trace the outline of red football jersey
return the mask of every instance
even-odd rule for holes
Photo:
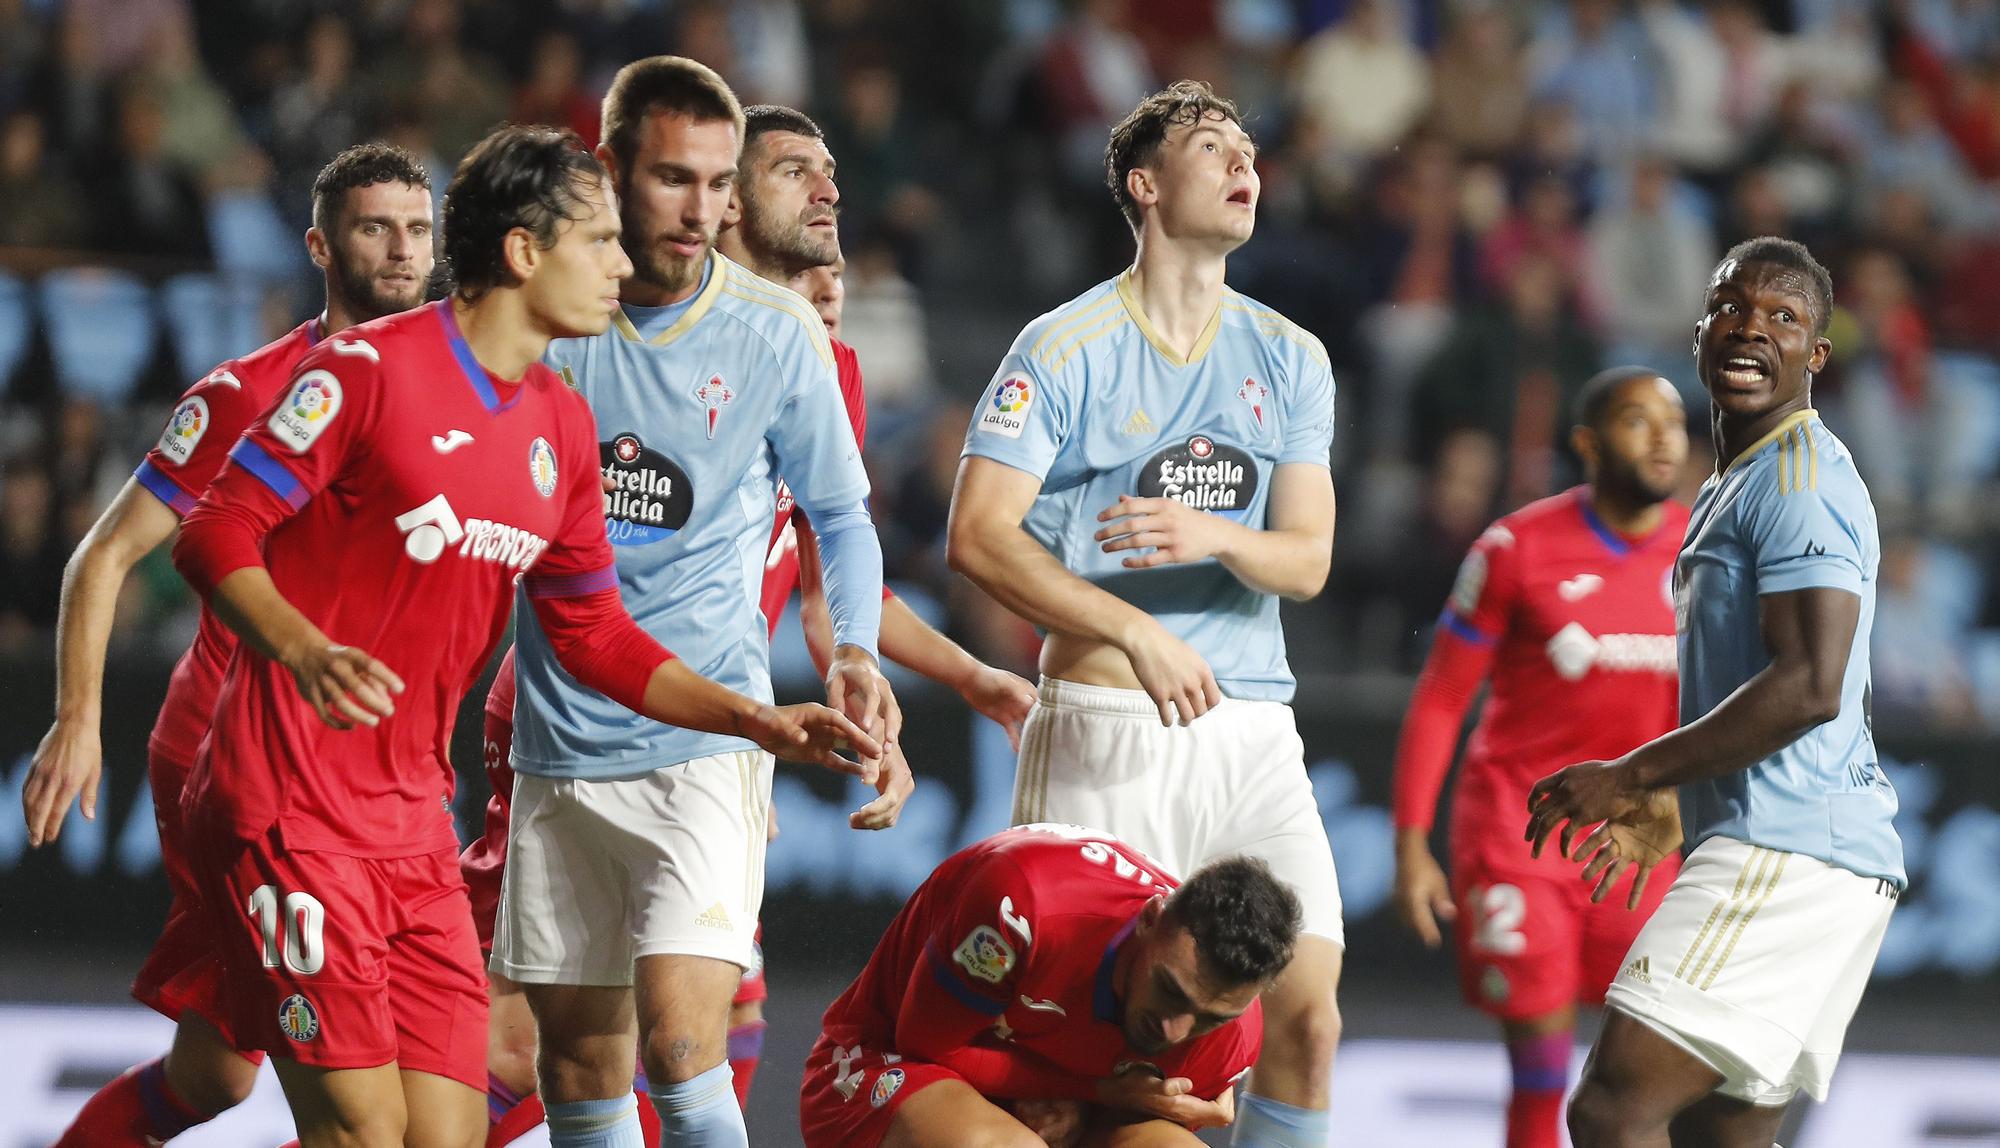
[[[1148,899],[1175,889],[1177,881],[1134,848],[1105,834],[1073,826],[1039,825],[1008,829],[952,855],[920,886],[890,925],[858,979],[826,1010],[824,1035],[835,1043],[905,1051],[911,1022],[933,1027],[938,1035],[975,1031],[970,1047],[1009,1055],[1063,1075],[1086,1095],[1094,1082],[1131,1066],[1150,1065],[1169,1077],[1188,1077],[1196,1095],[1213,1100],[1254,1063],[1262,1042],[1261,1004],[1214,1031],[1150,1057],[1126,1044],[1113,985],[1114,961]]]
[[[1660,524],[1642,540],[1619,536],[1595,516],[1588,487],[1579,487],[1531,504],[1499,520],[1474,544],[1462,567],[1405,725],[1396,765],[1396,825],[1428,827],[1465,707],[1490,669],[1491,692],[1468,747],[1452,807],[1453,856],[1464,863],[1468,850],[1495,853],[1487,861],[1529,864],[1529,853],[1521,839],[1529,788],[1549,772],[1584,760],[1613,759],[1677,725],[1677,656],[1672,591],[1672,569],[1689,519],[1686,506],[1668,501]],[[1552,850],[1542,860],[1552,867],[1567,866]]]
[[[264,560],[279,591],[331,638],[366,649],[406,682],[395,714],[376,727],[337,731],[320,722],[284,668],[249,650],[240,650],[224,681],[215,721],[232,735],[208,740],[188,786],[189,810],[212,827],[251,837],[276,826],[285,847],[376,857],[406,856],[456,846],[449,806],[454,779],[447,748],[456,709],[505,629],[517,577],[531,570],[530,591],[544,597],[581,596],[616,588],[612,555],[605,535],[595,427],[586,403],[538,363],[517,384],[495,377],[478,365],[446,301],[343,331],[306,356],[287,389],[231,452],[231,461],[185,522],[178,561],[211,585],[231,571],[211,543],[225,525],[264,532]]]
[[[784,609],[799,581],[799,563],[793,518],[795,505],[793,494],[781,478],[778,484],[774,525],[768,548],[760,599],[762,611],[771,634],[775,633]],[[858,447],[865,447],[867,413],[863,382],[857,355],[849,345],[836,339],[831,341],[837,365],[837,377]]]
[[[159,441],[136,469],[135,479],[179,515],[185,515],[221,469],[237,439],[288,382],[299,360],[321,339],[322,323],[316,317],[249,355],[224,362],[184,393]],[[208,730],[224,671],[237,644],[237,637],[202,604],[195,641],[174,666],[165,700],[150,737],[148,757],[186,772]],[[171,792],[177,787],[169,784],[161,792]]]

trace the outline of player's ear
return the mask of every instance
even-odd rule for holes
[[[542,251],[531,233],[524,228],[517,227],[510,230],[503,238],[503,257],[510,274],[523,281],[529,280],[538,264]]]
[[[315,225],[309,228],[305,235],[305,242],[309,257],[315,266],[325,270],[331,262],[330,246],[325,234]]]
[[[1572,449],[1587,468],[1594,471],[1599,461],[1600,444],[1594,430],[1588,426],[1580,424],[1571,428],[1570,443]]]
[[[1157,926],[1164,913],[1166,901],[1165,897],[1161,895],[1155,895],[1147,901],[1143,907],[1139,916],[1139,923],[1142,930],[1150,931]]]
[[[1150,206],[1158,200],[1157,185],[1152,172],[1142,167],[1135,167],[1128,172],[1126,179],[1126,189],[1129,196],[1134,203],[1144,206]]]
[[[720,230],[728,230],[739,225],[743,217],[743,206],[739,183],[732,186],[729,200],[722,217],[720,225]]]
[[[602,142],[593,150],[593,155],[605,168],[610,177],[614,188],[620,184],[620,167],[618,158],[608,142]]]
[[[1819,336],[1815,340],[1813,349],[1809,357],[1806,369],[1809,374],[1816,377],[1824,371],[1833,349],[1831,341],[1823,336]]]

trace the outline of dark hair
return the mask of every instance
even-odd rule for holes
[[[1171,126],[1195,125],[1216,112],[1242,127],[1242,117],[1235,103],[1216,94],[1205,81],[1181,80],[1147,97],[1113,129],[1105,153],[1106,178],[1114,199],[1135,233],[1141,225],[1138,205],[1133,201],[1127,188],[1129,172],[1152,163]]]
[[[540,249],[554,247],[560,222],[582,219],[580,187],[606,178],[605,170],[573,131],[541,126],[505,125],[478,142],[460,163],[446,193],[443,223],[443,255],[455,278],[459,294],[470,301],[514,280],[504,255],[504,237],[515,228],[527,229]]]
[[[651,112],[686,115],[698,122],[726,119],[734,124],[740,142],[745,134],[745,114],[736,97],[721,76],[707,66],[688,58],[662,55],[643,58],[626,65],[617,72],[602,101],[601,137],[622,167],[629,167],[636,151],[638,125]]]
[[[1596,430],[1615,396],[1625,384],[1637,380],[1661,377],[1661,373],[1653,368],[1641,366],[1619,366],[1606,369],[1591,377],[1577,394],[1572,407],[1573,423]]]
[[[806,114],[790,107],[768,104],[760,104],[744,107],[743,147],[746,152],[755,141],[765,134],[781,131],[792,133],[816,140],[823,140],[824,136],[819,126]]]
[[[316,176],[312,189],[312,225],[323,230],[335,224],[349,191],[382,183],[397,182],[429,191],[431,187],[430,175],[421,162],[409,151],[390,143],[372,142],[350,146],[338,153]]]
[[[1298,898],[1277,880],[1266,863],[1254,858],[1234,857],[1204,865],[1167,898],[1164,917],[1191,935],[1206,973],[1232,985],[1259,983],[1271,979],[1290,963],[1303,918]]]
[[[1764,236],[1741,241],[1724,255],[1723,264],[1735,261],[1741,264],[1758,263],[1778,266],[1799,272],[1809,280],[1812,290],[1814,333],[1823,336],[1830,322],[1834,304],[1834,291],[1831,273],[1810,252],[1803,244],[1782,237]]]

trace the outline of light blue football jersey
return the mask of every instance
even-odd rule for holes
[[[1871,730],[1869,645],[1875,610],[1879,545],[1873,504],[1845,446],[1808,409],[1790,418],[1700,488],[1676,568],[1675,594],[1681,677],[1681,722],[1702,718],[1771,662],[1760,635],[1759,596],[1825,586],[1859,595],[1861,610],[1843,680],[1839,715],[1746,770],[1679,788],[1688,848],[1714,835],[1811,857],[1865,876],[1905,884],[1901,843],[1891,824],[1899,803],[1879,764]]]
[[[638,623],[694,670],[739,692],[771,701],[767,631],[758,597],[775,505],[775,476],[784,473],[807,515],[849,508],[867,496],[868,482],[836,380],[833,354],[824,326],[805,300],[715,253],[692,305],[661,333],[645,340],[622,311],[605,335],[553,342],[545,360],[591,403],[600,439],[600,462],[614,489],[606,495],[606,516],[624,605]],[[519,773],[600,780],[631,777],[693,758],[755,747],[744,739],[686,730],[650,721],[580,684],[557,663],[526,596],[517,593],[517,699],[512,765]]]
[[[1044,484],[1022,526],[1072,572],[1152,615],[1206,659],[1224,695],[1238,699],[1289,701],[1296,684],[1287,662],[1277,596],[1247,587],[1216,560],[1130,571],[1120,564],[1130,551],[1105,554],[1093,536],[1102,526],[1096,516],[1124,495],[1168,498],[1263,529],[1274,468],[1287,462],[1329,466],[1335,388],[1325,350],[1316,338],[1268,308],[1230,289],[1186,360],[1158,337],[1129,285],[1129,271],[1028,324],[1014,343],[975,412],[962,454],[988,458],[1038,476]]]

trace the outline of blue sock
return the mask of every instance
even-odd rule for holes
[[[1232,1143],[1233,1148],[1325,1148],[1330,1138],[1330,1115],[1328,1111],[1300,1108],[1267,1098],[1244,1090],[1239,1096]]]
[[[731,1067],[725,1062],[682,1083],[663,1086],[656,1083],[649,1087],[649,1095],[660,1118],[662,1129],[661,1148],[748,1148],[749,1142],[742,1112],[735,1099]]]
[[[609,1099],[545,1104],[546,1119],[553,1148],[645,1148],[635,1097],[627,1096]]]

